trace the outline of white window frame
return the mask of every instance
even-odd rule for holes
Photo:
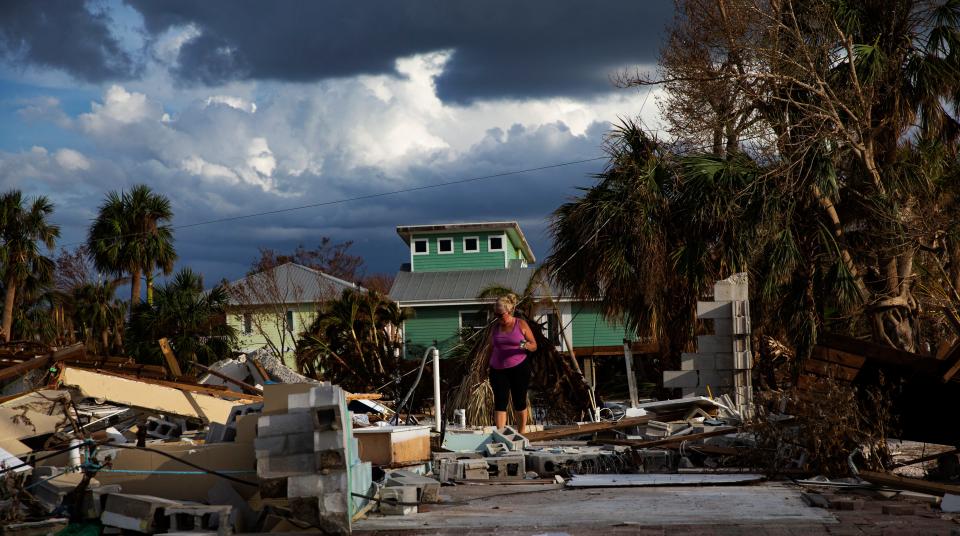
[[[505,235],[489,235],[488,238],[488,252],[506,252],[506,244],[507,240]],[[496,249],[493,248],[491,242],[493,238],[501,238],[501,247]]]
[[[416,256],[423,255],[429,255],[429,245],[430,240],[425,238],[419,239],[413,239],[411,242],[411,253]],[[426,243],[426,252],[417,252],[416,245],[419,242]]]
[[[243,335],[249,335],[253,334],[253,314],[250,312],[245,312],[240,315],[241,326],[241,330]]]
[[[454,254],[455,250],[454,239],[451,237],[436,238],[437,244],[437,253],[443,255],[447,255]],[[442,251],[440,245],[441,241],[449,241],[450,245],[450,251]]]
[[[464,253],[480,253],[480,242],[478,236],[464,236],[462,239],[462,249]],[[467,240],[476,240],[476,249],[468,250],[466,244]]]

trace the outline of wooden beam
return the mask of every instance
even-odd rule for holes
[[[948,455],[960,453],[960,449],[954,449],[949,451],[932,454],[911,460],[894,464],[893,467],[895,468],[909,466],[921,463],[932,461],[937,459],[944,455]]]
[[[262,392],[254,386],[242,381],[237,380],[210,368],[192,361],[191,365],[211,375],[237,386],[251,394],[262,395]]]
[[[176,378],[183,376],[176,357],[174,354],[167,338],[162,338],[158,340],[161,350],[172,376]]]
[[[16,365],[0,370],[0,381],[19,376],[29,371],[51,365],[69,359],[77,358],[81,356],[85,355],[85,347],[83,343],[75,343],[77,344],[62,348],[50,354],[32,359]]]
[[[586,423],[578,425],[540,431],[538,432],[529,432],[523,435],[530,441],[545,441],[582,435],[598,432],[648,424],[650,420],[655,419],[654,415],[649,414],[641,417],[625,418],[615,422]]]
[[[957,373],[960,372],[960,341],[956,342],[943,360],[943,372],[940,378],[943,383],[946,383],[952,380]]]
[[[942,496],[947,493],[954,494],[960,494],[960,485],[954,485],[903,477],[887,473],[859,470],[859,476],[863,479],[875,484],[928,494]]]
[[[351,393],[346,395],[346,400],[381,400],[383,397],[383,395],[379,393]]]
[[[719,429],[707,432],[669,437],[657,440],[617,440],[616,444],[621,445],[630,446],[636,449],[677,445],[685,441],[693,441],[710,437],[732,433],[737,431],[737,427],[723,427]],[[601,445],[604,441],[595,441]]]
[[[189,392],[199,393],[217,396],[222,398],[227,397],[232,399],[247,400],[257,402],[262,401],[263,396],[234,392],[222,386],[214,386],[191,384],[156,379],[142,378],[138,378],[107,370],[96,370],[97,373],[141,382],[147,384],[162,386]]]

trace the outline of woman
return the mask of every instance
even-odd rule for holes
[[[524,434],[528,413],[526,402],[531,373],[527,352],[536,351],[537,345],[529,326],[524,320],[513,316],[518,300],[516,294],[508,294],[497,299],[495,306],[496,321],[491,329],[490,382],[494,394],[495,424],[498,429],[506,427],[506,413],[508,402],[508,396],[512,397],[514,411],[517,413],[517,427],[519,433]]]

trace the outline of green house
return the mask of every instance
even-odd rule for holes
[[[360,286],[303,265],[289,262],[226,284],[230,300],[227,309],[226,322],[235,329],[239,336],[239,349],[245,353],[264,349],[275,355],[282,355],[286,365],[293,367],[293,354],[298,334],[310,326],[324,302],[339,297],[344,290],[349,289],[364,291]]]
[[[397,274],[389,296],[402,307],[413,308],[414,316],[402,325],[406,358],[418,360],[426,349],[436,344],[442,356],[449,355],[461,342],[459,334],[462,327],[482,328],[492,319],[492,302],[477,298],[483,290],[492,286],[507,287],[522,297],[535,271],[535,256],[518,224],[510,222],[462,223],[397,227],[397,233],[409,247],[409,261]],[[558,306],[542,308],[535,319],[546,328],[546,336],[562,351],[568,351],[571,344],[577,356],[623,355],[624,328],[622,324],[609,323],[602,317],[596,302],[575,300],[557,289],[538,290],[534,294],[535,300],[548,291]]]

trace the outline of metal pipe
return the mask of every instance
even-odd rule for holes
[[[431,350],[433,354],[433,373],[434,395],[435,431],[440,432],[442,424],[442,418],[440,396],[440,372],[439,368],[440,356],[439,350],[435,347],[432,347]]]

